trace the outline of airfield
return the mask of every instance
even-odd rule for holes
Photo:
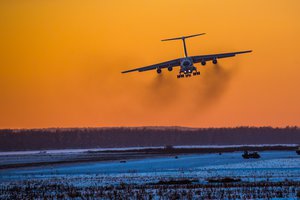
[[[251,147],[260,149],[261,159],[243,159],[241,155],[244,146],[212,146],[175,148],[166,152],[165,149],[159,148],[89,149],[16,152],[2,152],[0,156],[1,160],[0,168],[0,199],[48,198],[61,199],[73,198],[78,199],[84,198],[111,199],[243,199],[274,199],[281,198],[296,199],[300,194],[300,157],[293,149],[294,145],[278,146],[255,146]]]

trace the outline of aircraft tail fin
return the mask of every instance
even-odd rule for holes
[[[185,36],[174,38],[164,39],[160,41],[164,41],[179,40],[186,40],[184,39],[194,37],[206,34],[204,33],[199,33],[201,34],[197,34],[186,36]]]
[[[203,35],[206,33],[199,33],[201,34],[188,35],[190,36],[185,36],[174,38],[164,39],[160,41],[165,41],[178,40],[182,40],[184,49],[184,53],[185,57],[188,57],[187,50],[186,46],[185,39],[198,36]]]

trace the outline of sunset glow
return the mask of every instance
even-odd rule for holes
[[[113,1],[104,0],[72,1],[63,0],[57,1],[30,1],[1,1],[0,6],[0,128],[82,127],[115,126],[180,126],[203,127],[260,126],[275,126],[300,125],[300,0],[294,0],[246,0],[242,1],[236,0],[194,0],[184,1],[179,0],[151,1],[141,0]],[[218,65],[214,66],[210,61],[205,67],[195,64],[201,72],[201,76],[182,79],[176,79],[179,67],[170,72],[165,70],[159,75],[154,71],[140,73],[120,74],[121,71],[182,57],[183,51],[181,41],[162,43],[161,39],[199,33],[203,32],[207,35],[187,40],[188,55],[196,55],[246,50],[252,49],[253,53],[220,60]]]

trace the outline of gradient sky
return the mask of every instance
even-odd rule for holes
[[[106,0],[69,1],[65,0],[42,1],[38,0],[26,1],[0,1],[0,128],[76,127],[99,126],[154,126],[169,125],[198,127],[263,126],[273,126],[300,125],[300,0],[294,0],[163,0],[128,0],[124,1]],[[252,49],[254,53],[221,60],[217,66],[209,63],[204,67],[196,65],[201,72],[201,76],[176,80],[177,68],[171,73],[166,70],[159,76],[154,72],[121,74],[120,71],[165,61],[183,56],[182,44],[178,41],[161,43],[160,39],[204,32],[208,34],[187,41],[189,55],[217,53]]]

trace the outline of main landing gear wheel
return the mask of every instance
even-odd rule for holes
[[[184,78],[184,74],[179,74],[178,73],[177,78]]]

